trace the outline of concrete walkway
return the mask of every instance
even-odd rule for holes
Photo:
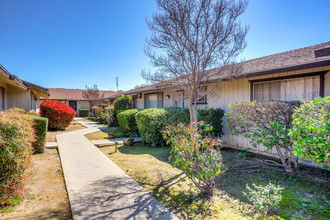
[[[164,219],[179,219],[155,199],[115,164],[100,151],[86,138],[82,135],[97,131],[101,126],[95,123],[87,121],[78,117],[76,120],[88,128],[80,130],[58,135],[56,137],[68,193],[71,206],[72,214],[74,219]]]

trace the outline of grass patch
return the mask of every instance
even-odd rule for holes
[[[224,164],[227,168],[226,172],[221,175],[221,180],[218,186],[212,203],[203,200],[194,186],[179,169],[173,168],[168,160],[170,149],[169,147],[156,148],[141,144],[136,144],[132,146],[119,146],[117,153],[114,153],[114,146],[100,148],[105,154],[159,201],[172,211],[179,217],[183,219],[203,219],[207,218],[228,219],[252,219],[260,217],[257,210],[249,203],[242,193],[245,189],[246,184],[266,185],[270,182],[280,185],[286,189],[283,194],[283,198],[277,211],[270,212],[266,219],[290,219],[294,218],[299,219],[329,219],[329,214],[330,194],[329,181],[328,179],[329,173],[323,173],[312,169],[306,168],[301,169],[300,172],[294,175],[285,173],[282,169],[267,167],[260,163],[255,156],[249,154],[241,160],[235,151],[223,149],[222,152]]]
[[[63,131],[57,131],[59,130],[52,131],[48,131],[47,134],[47,142],[56,142],[56,135],[57,135],[73,131],[78,130],[80,130],[85,128],[87,128],[79,123],[75,122],[71,122],[71,124]]]
[[[115,134],[115,138],[121,138],[125,137],[122,133],[120,129],[120,127],[106,127],[102,128],[98,131],[85,135],[85,137],[89,140],[93,140],[108,139],[108,133],[112,132],[113,133]]]

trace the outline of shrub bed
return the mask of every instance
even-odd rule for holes
[[[79,109],[79,116],[82,117],[89,117],[90,113],[89,109]]]
[[[9,111],[0,114],[0,185],[0,205],[8,205],[12,199],[22,197],[22,193],[24,176],[24,172],[29,165],[32,151],[32,144],[34,140],[34,130],[32,127],[32,120],[27,116],[14,111],[15,110],[8,110]]]
[[[185,108],[173,107],[169,107],[165,108],[156,108],[146,109],[141,111],[136,114],[136,121],[139,133],[141,135],[143,142],[148,143],[155,147],[155,146],[159,146],[165,143],[161,133],[165,130],[166,126],[174,123],[189,123],[190,119],[189,114],[189,109]]]
[[[117,116],[120,128],[122,132],[125,136],[137,136],[138,134],[138,128],[137,126],[135,117],[139,110],[135,109],[131,109],[127,110],[123,110],[118,112]]]
[[[48,100],[46,100],[40,104],[40,116],[48,118],[49,122],[48,123],[48,129],[63,130],[70,125],[69,124],[73,121],[73,120],[77,112],[73,109],[65,104],[59,101],[47,99]]]
[[[197,119],[198,121],[202,121],[206,123],[207,124],[211,125],[213,129],[210,132],[211,136],[215,137],[219,137],[223,135],[223,128],[222,121],[223,123],[224,110],[220,109],[222,108],[217,108],[215,109],[212,108],[208,109],[199,109],[197,110],[198,114]]]
[[[32,145],[34,153],[43,153],[44,151],[45,146],[46,142],[47,134],[48,123],[48,119],[46,118],[33,115],[29,115],[33,122],[33,127],[35,130],[35,139],[36,139],[33,143],[33,145]]]

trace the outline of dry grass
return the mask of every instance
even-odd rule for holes
[[[82,129],[86,128],[86,127],[76,122],[71,122],[71,124],[63,131],[48,131],[47,134],[47,142],[56,142],[56,135],[57,135],[73,131]]]
[[[19,205],[12,207],[8,207],[0,210],[0,219],[72,219],[69,202],[63,177],[58,153],[56,149],[45,149],[45,153],[41,154],[32,155],[32,164],[29,170],[29,174],[31,178],[29,182],[26,186],[27,189],[24,200]]]

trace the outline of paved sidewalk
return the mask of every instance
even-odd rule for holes
[[[174,215],[148,193],[115,164],[100,151],[86,138],[83,135],[96,131],[101,127],[98,124],[86,121],[78,117],[76,120],[88,128],[80,130],[58,135],[56,137],[68,193],[71,206],[72,214],[74,219],[155,219],[179,219]]]

